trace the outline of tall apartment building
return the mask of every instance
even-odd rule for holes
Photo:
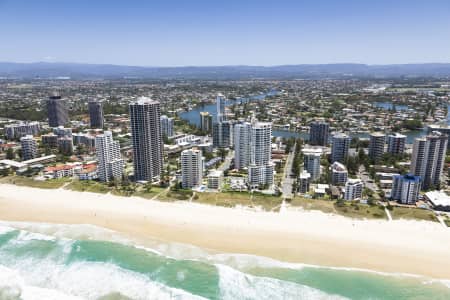
[[[382,157],[384,153],[385,139],[385,134],[378,132],[374,132],[370,134],[369,147],[369,158],[376,162],[378,162]]]
[[[362,198],[363,184],[361,180],[359,179],[348,179],[348,180],[345,185],[345,190],[344,199],[348,201],[356,200]]]
[[[29,135],[34,135],[32,136],[38,135],[41,129],[40,123],[38,122],[19,122],[21,123],[6,125],[5,128],[5,132],[6,138],[11,140],[14,139],[18,139],[24,136]]]
[[[182,180],[181,180],[183,188],[191,188],[195,187],[200,186],[202,182],[203,172],[203,162],[202,151],[197,149],[190,149],[182,151],[181,156],[181,168]]]
[[[397,175],[393,176],[393,184],[391,192],[391,198],[398,201],[403,204],[415,204],[418,198],[419,193],[421,184],[420,181],[420,177],[408,174],[406,175]]]
[[[406,135],[403,135],[398,133],[395,133],[388,135],[387,140],[388,145],[387,152],[396,155],[404,153],[405,149],[406,141]]]
[[[450,140],[450,126],[448,125],[442,125],[432,124],[428,126],[427,127],[427,134],[431,134],[434,131],[439,132],[443,134],[448,136],[449,141],[448,141],[447,145],[449,148]]]
[[[422,182],[422,189],[428,189],[432,187],[439,187],[444,164],[448,140],[448,136],[438,132],[434,132],[422,138],[416,138],[414,143],[410,171],[411,175],[420,176]]]
[[[321,148],[305,148],[301,151],[303,152],[304,160],[304,168],[311,176],[311,181],[316,181],[320,176],[320,161],[322,153],[323,152]]]
[[[141,97],[137,100],[129,105],[131,129],[133,145],[134,176],[136,181],[159,181],[163,166],[163,143],[160,122],[161,111],[160,110],[160,103],[145,97]]]
[[[36,140],[34,139],[32,135],[23,136],[20,140],[22,155],[22,160],[29,160],[38,157],[38,149]]]
[[[311,145],[315,145],[324,146],[328,145],[329,133],[329,125],[327,122],[321,121],[315,121],[310,124],[309,142]]]
[[[234,148],[235,154],[234,165],[236,169],[242,169],[248,167],[250,163],[251,155],[251,148],[252,124],[248,122],[237,124],[234,127]]]
[[[62,96],[53,95],[55,96],[50,96],[47,101],[47,105],[48,123],[50,127],[54,127],[63,126],[69,122],[69,118],[67,108],[65,104],[65,101],[60,97]]]
[[[348,176],[348,172],[346,168],[343,164],[338,162],[334,162],[331,166],[331,183],[334,185],[343,185],[347,182]]]
[[[203,132],[208,133],[212,133],[213,123],[213,119],[212,115],[208,112],[200,112],[200,128]]]
[[[271,152],[272,123],[266,122],[258,122],[254,119],[251,124],[251,134],[250,163],[248,169],[248,180],[250,188],[256,188],[260,186],[265,186],[269,187],[273,185],[274,167],[271,158]]]
[[[104,124],[103,103],[100,101],[89,101],[88,103],[88,107],[90,119],[90,127],[93,128],[104,128]]]
[[[226,121],[226,114],[225,109],[226,103],[226,99],[223,94],[219,93],[216,98],[217,114],[217,123],[219,123],[225,121]]]
[[[170,137],[174,136],[174,119],[169,117],[165,115],[160,116],[161,128],[162,135],[166,137]]]
[[[217,148],[228,148],[232,146],[233,142],[233,123],[230,121],[223,121],[219,123],[215,123],[213,126],[213,146]]]
[[[108,182],[115,179],[122,179],[124,172],[124,161],[122,158],[120,151],[120,146],[118,141],[114,141],[111,131],[105,131],[104,133],[95,137],[95,145],[97,158],[98,162],[98,166],[97,171],[99,180],[104,182]]]
[[[347,134],[341,133],[336,133],[332,138],[332,150],[331,157],[332,163],[337,161],[343,163],[345,163],[348,156],[349,149],[351,141],[351,139]]]

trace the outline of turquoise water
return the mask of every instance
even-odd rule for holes
[[[320,267],[285,263],[262,257],[234,254],[213,254],[193,246],[165,243],[153,240],[146,241],[144,247],[109,230],[87,225],[68,225],[25,223],[2,223],[0,227],[0,299],[450,299],[450,288],[447,282],[407,275],[383,274],[369,271]]]

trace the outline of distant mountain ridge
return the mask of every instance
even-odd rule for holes
[[[413,76],[425,76],[446,77],[450,76],[450,63],[399,64],[383,65],[371,65],[351,63],[329,64],[311,64],[268,66],[212,66],[156,67],[128,66],[123,65],[68,63],[51,63],[47,62],[27,63],[20,63],[0,62],[0,77],[15,78],[45,78],[68,77],[76,79],[87,78],[132,78],[155,79],[237,79],[262,78],[272,79],[281,78],[300,78],[355,77],[390,77]]]

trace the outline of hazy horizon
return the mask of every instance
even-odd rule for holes
[[[444,0],[422,1],[399,0],[394,2],[383,0],[372,3],[354,0],[336,1],[327,0],[311,1],[290,1],[274,2],[250,0],[244,2],[235,0],[220,2],[200,0],[191,2],[177,1],[166,2],[162,1],[133,1],[125,3],[113,3],[103,0],[93,2],[84,0],[74,2],[47,0],[33,2],[21,0],[0,0],[0,29],[2,40],[0,47],[0,61],[13,62],[61,62],[165,67],[184,66],[270,66],[308,64],[358,63],[373,65],[431,63],[450,63],[450,20],[448,16],[450,3]]]

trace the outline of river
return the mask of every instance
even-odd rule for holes
[[[214,120],[216,117],[216,103],[211,103],[213,104],[200,105],[189,111],[180,113],[179,116],[193,125],[200,126],[200,112],[206,111],[213,115]],[[263,100],[267,97],[279,94],[280,92],[276,90],[272,90],[267,93],[244,97],[233,100],[227,101],[227,106],[252,101],[259,101]],[[291,138],[289,137],[301,138],[307,140],[310,135],[306,132],[300,132],[278,129],[273,129],[273,137],[278,137]],[[402,133],[407,136],[407,143],[412,144],[415,138],[422,136],[426,133],[426,127],[422,130],[415,130]],[[386,109],[392,108],[392,103],[388,102],[378,102],[374,105]],[[369,133],[350,133],[350,137],[369,138]],[[405,105],[396,105],[396,110],[405,110],[409,107]],[[449,115],[447,122],[450,125],[450,117]],[[450,104],[449,106],[449,112],[450,110]]]

